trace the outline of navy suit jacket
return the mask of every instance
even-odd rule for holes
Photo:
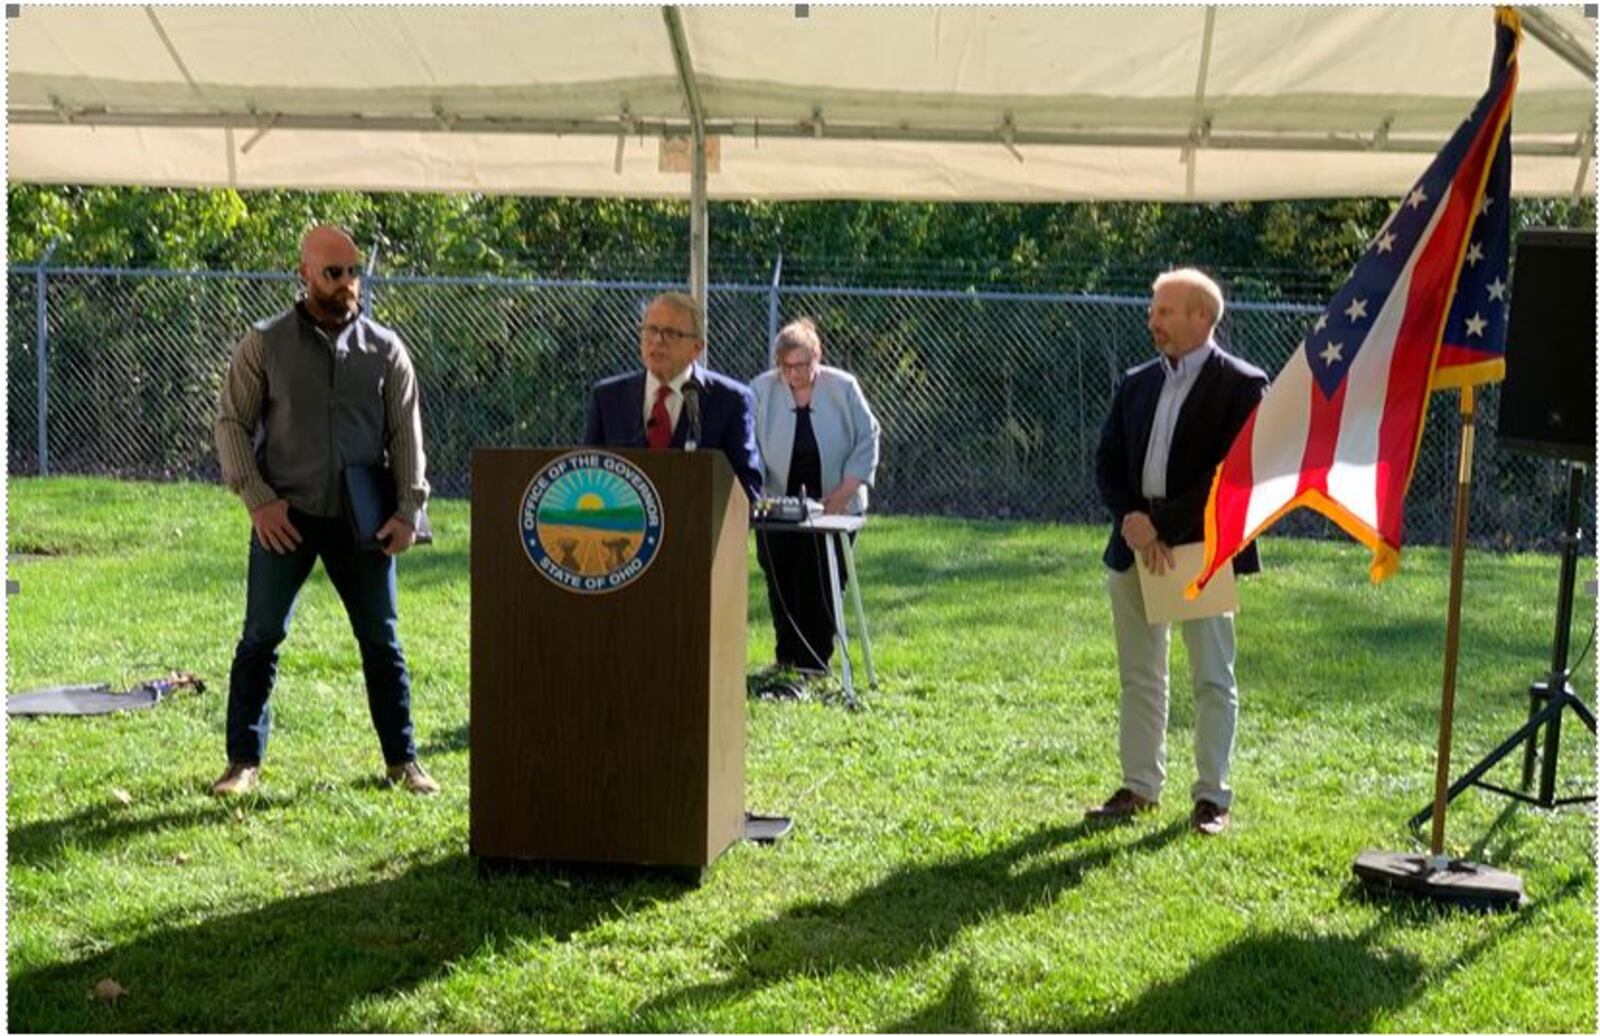
[[[1125,372],[1118,382],[1097,451],[1097,482],[1101,498],[1113,515],[1113,528],[1102,560],[1115,571],[1127,571],[1135,556],[1119,531],[1124,515],[1138,511],[1149,513],[1162,541],[1171,546],[1204,541],[1204,512],[1216,468],[1269,386],[1266,373],[1218,348],[1203,365],[1179,413],[1169,452],[1166,483],[1167,497],[1153,502],[1142,495],[1142,474],[1157,405],[1165,380],[1162,356]],[[1254,543],[1233,558],[1235,574],[1257,573],[1260,566]]]
[[[699,447],[722,450],[751,500],[759,496],[762,488],[762,466],[755,433],[753,395],[744,384],[695,365],[691,377],[701,385],[700,400],[701,428]],[[643,415],[646,373],[642,370],[604,379],[592,385],[588,406],[585,437],[585,445],[642,448],[648,447]],[[681,449],[686,441],[688,423],[680,412],[671,446]]]

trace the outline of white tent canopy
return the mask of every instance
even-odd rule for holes
[[[693,131],[707,139],[706,195],[713,199],[1198,200],[1397,195],[1408,187],[1486,87],[1494,38],[1491,7],[809,7],[320,7],[224,6],[57,7],[26,5],[9,23],[8,161],[11,181],[689,197]],[[1593,22],[1577,7],[1525,8],[1520,84],[1514,112],[1515,193],[1546,196],[1588,192],[1595,115]]]

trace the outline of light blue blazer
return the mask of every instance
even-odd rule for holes
[[[820,490],[808,488],[808,495],[820,499],[839,485],[847,475],[863,481],[846,509],[851,515],[864,513],[879,458],[880,425],[869,408],[855,376],[824,364],[818,368],[811,399],[811,421],[821,457],[822,483]],[[756,377],[750,386],[755,400],[756,436],[764,468],[767,492],[778,496],[787,486],[796,425],[793,396],[777,370],[770,370]]]

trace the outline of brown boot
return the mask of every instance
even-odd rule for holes
[[[1129,789],[1121,787],[1106,802],[1099,806],[1086,810],[1085,818],[1092,821],[1121,821],[1133,818],[1136,814],[1154,810],[1157,806],[1157,802],[1146,799]]]
[[[403,784],[412,794],[423,795],[431,795],[440,792],[440,785],[428,775],[419,762],[412,760],[405,763],[387,767],[387,781],[391,784]]]
[[[212,785],[211,792],[214,796],[223,797],[242,795],[256,790],[259,778],[259,765],[244,763],[230,763],[225,771]]]

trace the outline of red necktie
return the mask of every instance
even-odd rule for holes
[[[656,399],[652,408],[647,430],[647,440],[650,450],[665,450],[670,446],[673,432],[670,414],[665,403],[672,390],[670,385],[663,384],[659,386]]]

